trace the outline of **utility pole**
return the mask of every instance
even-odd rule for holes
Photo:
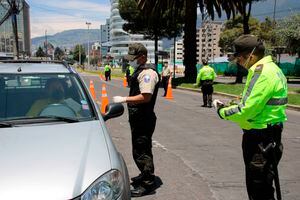
[[[81,45],[78,45],[79,51],[79,64],[81,67]]]
[[[48,48],[47,35],[47,30],[45,30],[45,49],[46,57],[48,57]]]
[[[90,22],[86,22],[86,24],[88,27],[88,68],[90,65],[90,55],[89,51],[90,41],[89,28],[91,24]]]
[[[175,70],[176,56],[176,37],[174,37],[174,45],[173,60],[173,77],[175,80],[175,72],[176,68]]]
[[[277,0],[275,0],[274,5],[273,16],[273,20],[274,26],[275,28],[275,22],[276,22],[275,18],[276,12],[276,8]]]

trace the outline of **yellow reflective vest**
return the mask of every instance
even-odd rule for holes
[[[105,65],[104,70],[105,72],[109,72],[111,69],[110,65]]]
[[[208,65],[204,65],[199,71],[198,76],[197,74],[196,84],[199,85],[201,80],[212,80],[213,82],[214,78],[215,80],[216,74],[213,68]]]
[[[280,68],[274,63],[271,56],[266,56],[253,65],[248,71],[247,81],[246,82],[241,101],[238,105],[234,105],[219,109],[218,112],[221,118],[238,123],[241,128],[246,130],[253,129],[262,129],[267,127],[267,125],[275,124],[279,122],[283,122],[287,120],[285,111],[288,100],[287,97],[288,92],[286,79]]]

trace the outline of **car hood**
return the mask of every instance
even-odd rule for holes
[[[65,124],[57,124],[7,128],[0,128],[0,199],[29,199],[34,200],[39,199],[64,200],[73,198],[79,195],[92,183],[100,176],[111,169],[111,164],[107,145],[103,130],[99,121],[84,122]]]

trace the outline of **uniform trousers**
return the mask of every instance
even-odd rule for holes
[[[140,117],[136,116],[134,117],[129,115],[129,121],[131,129],[132,137],[132,148],[133,158],[142,175],[143,175],[144,181],[153,181],[154,177],[153,175],[154,173],[154,166],[152,150],[152,136],[154,132],[156,123],[156,117],[154,113],[149,116],[141,115]]]
[[[206,107],[207,105],[211,106],[212,105],[212,101],[213,85],[213,81],[209,80],[201,80],[201,88],[203,95],[203,103]]]
[[[168,84],[170,77],[171,76],[163,76],[162,78],[162,82],[164,90],[164,95],[162,96],[166,96],[167,92]]]
[[[105,71],[105,77],[106,81],[111,80],[111,71]]]
[[[281,123],[271,126],[270,124],[267,128],[263,129],[258,129],[244,130],[242,145],[244,162],[245,166],[246,176],[246,183],[248,195],[250,200],[275,200],[274,195],[273,181],[276,174],[275,171],[280,160],[282,156],[283,148],[281,141],[281,135],[283,127]],[[262,148],[266,148],[271,142],[275,142],[275,147],[264,153],[262,152]]]

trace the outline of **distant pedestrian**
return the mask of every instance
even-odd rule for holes
[[[106,64],[104,68],[105,78],[106,81],[111,80],[111,68],[110,64]]]
[[[243,130],[243,138],[242,145],[246,176],[246,183],[248,195],[250,200],[275,200],[274,195],[273,180],[275,184],[277,196],[277,200],[281,199],[279,180],[277,166],[281,158],[283,149],[281,141],[281,136],[283,128],[283,122],[287,120],[285,112],[287,101],[287,84],[286,79],[280,68],[274,63],[271,56],[265,56],[264,52],[265,48],[262,42],[256,37],[252,35],[242,35],[233,42],[235,49],[235,59],[239,64],[248,70],[248,74],[245,86],[240,103],[236,105],[226,106],[219,100],[214,100],[213,104],[218,110],[219,116],[223,119],[232,121],[238,123]]]
[[[168,66],[168,63],[164,63],[163,69],[161,75],[162,79],[162,83],[164,90],[164,94],[163,96],[165,97],[167,93],[168,84],[171,74],[171,72]]]
[[[216,76],[216,74],[213,68],[208,65],[208,61],[205,59],[203,59],[202,62],[203,66],[202,67],[199,71],[198,76],[197,74],[196,86],[201,86],[201,90],[203,95],[203,103],[202,107],[212,107],[212,100],[213,86],[213,82]]]
[[[128,87],[130,87],[130,84],[131,78],[134,72],[134,68],[129,64],[127,64],[126,69],[126,78]]]
[[[146,64],[147,58],[147,50],[143,44],[139,43],[134,43],[129,45],[128,55],[125,56],[125,59],[130,60],[129,64],[135,69],[131,78],[129,96],[125,97],[117,96],[113,97],[113,101],[117,103],[127,103],[129,116],[129,121],[131,129],[132,141],[132,149],[134,161],[141,172],[138,176],[131,179],[135,188],[131,193],[133,197],[141,196],[151,193],[155,187],[155,183],[154,166],[152,150],[152,136],[154,132],[156,124],[156,116],[154,112],[154,108],[159,87],[159,76],[154,66]]]

